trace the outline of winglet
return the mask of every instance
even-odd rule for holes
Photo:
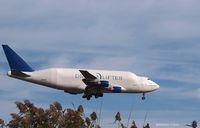
[[[16,53],[7,45],[2,45],[4,52],[8,61],[9,65],[11,69],[11,70],[24,71],[30,72],[34,71],[20,56]]]

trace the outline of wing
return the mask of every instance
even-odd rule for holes
[[[96,77],[87,71],[85,70],[79,70],[84,77],[85,78],[81,80],[87,85],[86,89],[93,87],[97,86],[96,87],[99,85],[98,84],[98,83],[100,80]]]
[[[81,73],[85,78],[86,79],[90,80],[94,80],[98,78],[96,77],[87,71],[83,70],[79,70]]]
[[[108,87],[109,86],[109,82],[106,80],[101,80],[96,77],[87,71],[85,70],[79,70],[84,77],[85,78],[81,80],[88,86],[91,86],[96,87],[94,86],[99,87],[101,86],[102,87]]]
[[[99,79],[87,71],[85,70],[79,70],[84,77],[82,80],[85,84],[86,85],[87,85],[84,92],[83,98],[87,98],[89,100],[94,94],[95,98],[101,97],[103,96],[103,92],[110,92],[119,93],[123,92],[121,91],[126,89],[119,85],[115,85],[113,86],[109,81],[105,80],[103,80]]]
[[[102,86],[101,86],[102,84],[108,86],[108,82],[107,81],[103,81],[99,79],[87,71],[85,70],[79,70],[84,77],[85,78],[81,80],[87,85],[84,92],[83,98],[87,98],[89,100],[94,94],[95,98],[102,97],[103,95],[102,89],[101,91]]]

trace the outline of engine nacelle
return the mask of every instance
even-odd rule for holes
[[[117,93],[121,93],[122,91],[122,87],[117,86],[113,86],[113,92]]]
[[[104,87],[108,87],[109,85],[109,81],[104,80],[100,80],[100,85]]]

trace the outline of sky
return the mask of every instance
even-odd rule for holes
[[[101,125],[104,127],[117,127],[111,124],[114,120],[115,114],[119,111],[121,114],[123,123],[127,124],[129,116],[131,112],[131,119],[130,124],[134,119],[138,126],[142,127],[146,114],[147,116],[146,121],[154,128],[185,128],[184,124],[188,124],[195,120],[200,120],[200,50],[200,0],[112,0],[14,0],[0,0],[0,40],[1,44],[7,44],[15,50],[20,55],[36,70],[53,67],[98,69],[131,71],[141,76],[147,76],[160,85],[160,89],[154,92],[147,94],[145,102],[141,100],[141,94],[105,94],[103,98],[87,100],[82,99],[82,95],[71,95],[61,91],[18,80],[10,78],[4,75],[9,69],[3,50],[0,50],[0,70],[1,74],[0,79],[0,116],[6,120],[11,118],[9,114],[17,111],[14,101],[22,101],[28,99],[38,106],[47,108],[49,104],[58,101],[64,106],[69,107],[76,107],[81,104],[83,105],[87,116],[94,111],[98,112],[102,103]]]

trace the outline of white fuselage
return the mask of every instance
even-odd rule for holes
[[[63,90],[70,93],[83,93],[86,87],[85,83],[81,80],[85,77],[80,73],[79,69],[75,69],[57,68],[50,68],[52,69],[48,69],[31,72],[22,72],[24,73],[28,75],[29,75],[29,77],[25,77],[11,74],[11,71],[8,72],[8,76],[16,78],[45,86],[58,89]],[[122,89],[121,93],[141,93],[150,92],[155,90],[159,88],[159,85],[154,82],[146,77],[137,76],[136,74],[130,72],[120,71],[116,71],[96,70],[86,70],[89,72],[98,78],[98,79],[103,80],[109,81],[109,87],[103,91],[106,92],[113,92],[112,87],[116,86],[120,86]]]

